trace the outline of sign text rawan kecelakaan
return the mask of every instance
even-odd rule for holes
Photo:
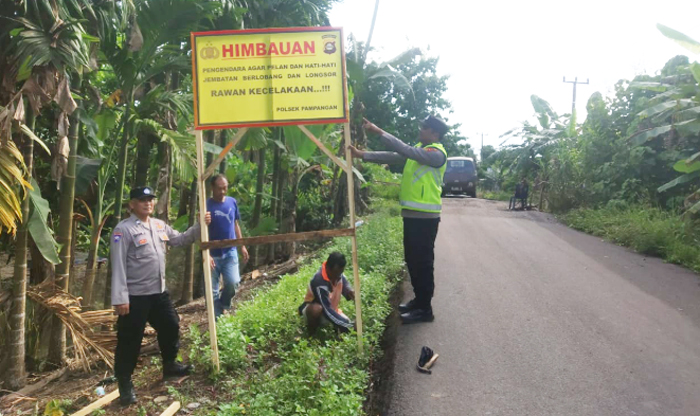
[[[299,28],[192,33],[195,106],[195,124],[197,129],[324,123],[341,123],[347,121],[347,93],[345,85],[345,66],[342,29],[321,27],[317,28]]]

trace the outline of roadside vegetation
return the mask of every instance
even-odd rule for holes
[[[485,198],[496,199],[513,195],[516,184],[524,177],[530,185],[529,202],[536,209],[561,215],[572,227],[597,235],[646,254],[655,255],[698,271],[700,260],[698,246],[700,202],[700,64],[683,55],[671,58],[655,75],[640,75],[630,80],[619,80],[611,97],[594,92],[586,102],[587,118],[582,124],[577,122],[576,114],[557,114],[544,99],[535,95],[531,97],[535,119],[504,133],[503,140],[519,139],[522,143],[502,146],[499,150],[485,145],[480,165],[481,191]],[[658,25],[661,34],[689,49],[695,59],[700,53],[700,43],[670,28]]]
[[[230,402],[214,406],[219,415],[282,415],[303,413],[310,415],[360,415],[369,390],[370,364],[383,355],[379,342],[384,332],[386,319],[390,312],[389,297],[402,276],[403,264],[402,258],[401,219],[388,211],[397,204],[393,202],[383,206],[380,211],[366,218],[365,224],[358,229],[359,260],[361,281],[364,354],[359,354],[357,337],[354,332],[338,336],[332,328],[325,328],[313,338],[307,335],[303,320],[296,312],[304,297],[310,279],[330,252],[339,251],[349,256],[351,252],[350,239],[340,237],[319,252],[295,273],[284,277],[274,286],[255,295],[253,299],[238,306],[235,315],[227,315],[217,323],[222,373],[216,377],[216,385],[229,391]],[[198,366],[210,366],[208,339],[193,326],[189,331],[190,342],[189,357]],[[355,316],[355,303],[343,300],[340,307],[351,317]],[[352,269],[347,267],[345,273],[352,283]]]
[[[571,211],[562,217],[564,222],[573,228],[604,238],[617,244],[629,247],[640,253],[660,257],[669,262],[681,265],[700,273],[700,228],[697,223],[683,220],[677,213],[642,205],[632,206],[626,206],[622,204],[611,204],[606,207],[596,209],[582,208]]]

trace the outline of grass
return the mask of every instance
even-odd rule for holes
[[[700,237],[700,231],[696,225],[689,221],[685,221],[676,214],[654,208],[642,206],[621,207],[623,208],[609,207],[598,209],[579,209],[571,211],[563,217],[564,221],[573,228],[604,238],[617,244],[629,247],[640,253],[660,257],[671,263],[682,265],[700,273],[700,248],[698,244]]]
[[[495,191],[479,191],[477,196],[482,199],[502,201],[510,201],[510,199],[513,195],[512,193],[501,191],[493,192]]]
[[[363,340],[364,354],[359,354],[356,333],[337,336],[332,329],[326,328],[316,337],[308,337],[304,323],[297,313],[297,308],[302,301],[309,281],[331,251],[341,251],[351,260],[351,239],[340,237],[294,274],[285,276],[274,287],[258,292],[250,301],[238,306],[235,315],[223,317],[217,325],[222,371],[216,383],[232,393],[227,403],[218,406],[219,416],[240,415],[325,415],[350,416],[361,415],[370,381],[370,363],[383,354],[379,343],[385,328],[385,320],[390,312],[389,295],[398,282],[403,268],[400,217],[393,214],[392,204],[378,207],[378,212],[366,218],[363,226],[358,229],[358,258],[360,269],[364,334]],[[207,337],[194,328],[190,328],[190,360],[199,365],[207,365],[210,353],[205,341]],[[348,316],[355,317],[355,303],[342,300],[341,307]],[[347,266],[345,274],[352,282],[353,271]]]

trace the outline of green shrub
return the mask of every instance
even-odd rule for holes
[[[484,191],[478,195],[481,198],[489,200],[505,201],[509,201],[513,194],[505,191]]]
[[[382,353],[379,342],[384,331],[386,318],[390,312],[389,294],[398,281],[403,267],[400,217],[387,214],[390,205],[385,205],[379,212],[365,219],[365,224],[358,229],[358,262],[360,267],[364,355],[359,355],[356,333],[337,336],[331,328],[323,328],[317,337],[309,338],[302,318],[298,316],[297,309],[303,300],[309,281],[331,251],[339,251],[345,254],[349,262],[345,274],[352,283],[351,239],[340,237],[294,274],[285,276],[274,286],[256,293],[252,299],[238,306],[235,314],[222,317],[217,324],[220,360],[227,386],[233,386],[236,401],[219,406],[219,416],[239,415],[361,415],[370,376],[369,370],[370,361]],[[201,363],[206,356],[203,339],[196,328],[192,328],[188,337],[192,343],[189,353],[199,356],[190,358]],[[342,299],[341,307],[348,316],[355,317],[355,304]]]
[[[618,199],[612,199],[607,202],[606,207],[607,209],[614,210],[625,210],[629,208],[629,204],[627,201]]]
[[[685,221],[676,214],[659,209],[643,206],[628,206],[620,200],[611,200],[604,209],[578,209],[570,212],[564,218],[565,222],[572,227],[632,248],[637,252],[660,257],[669,262],[685,266],[696,271],[700,271],[700,249],[697,244],[700,237],[697,226],[691,222]]]
[[[323,189],[321,186],[311,187],[307,190],[299,192],[296,222],[298,232],[326,229],[331,228],[332,222],[332,214],[333,203],[332,199],[323,194]]]
[[[388,169],[381,165],[366,163],[363,166],[363,176],[367,182],[362,186],[370,188],[370,195],[376,198],[382,198],[391,201],[398,201],[400,188],[401,174],[392,172]]]

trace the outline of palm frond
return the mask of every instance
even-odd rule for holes
[[[22,222],[21,199],[21,191],[31,187],[25,178],[26,168],[23,158],[13,141],[9,140],[0,148],[0,233],[4,230],[13,235],[14,235],[17,229],[17,225]]]

